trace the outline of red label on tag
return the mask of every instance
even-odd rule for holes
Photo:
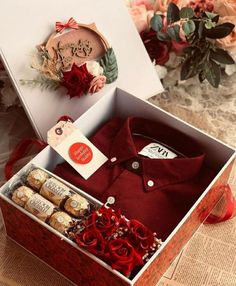
[[[92,159],[93,157],[93,153],[90,147],[87,145],[83,143],[74,143],[69,149],[69,155],[72,160],[76,163],[81,164],[85,164],[89,163]]]

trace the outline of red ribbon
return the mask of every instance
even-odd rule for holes
[[[217,215],[210,214],[205,221],[204,224],[214,224],[222,222],[234,217],[236,214],[236,201],[231,190],[229,185],[225,185],[224,187],[223,185],[225,196],[225,206],[223,211],[221,215],[219,216],[215,216]]]
[[[61,121],[65,121],[74,122],[74,121],[70,116],[65,115],[61,116],[58,120],[57,123]]]
[[[8,181],[13,175],[13,168],[15,163],[19,160],[23,158],[28,152],[33,145],[37,147],[37,149],[39,152],[44,149],[47,145],[48,144],[43,141],[38,139],[26,139],[22,141],[15,147],[15,148],[11,154],[10,157],[7,162],[4,169],[5,175],[5,177]]]
[[[17,145],[11,154],[6,164],[4,169],[5,177],[8,181],[13,175],[13,168],[16,162],[25,157],[28,152],[32,146],[35,146],[39,152],[43,150],[47,145],[47,143],[39,139],[24,139]],[[61,116],[57,122],[62,121],[68,121],[73,122],[73,119],[70,117],[66,115],[62,116]]]
[[[56,31],[61,33],[65,30],[63,29],[69,28],[74,29],[78,29],[79,27],[78,28],[78,23],[71,17],[66,24],[64,24],[60,22],[56,22]]]

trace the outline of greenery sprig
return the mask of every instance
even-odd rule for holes
[[[234,61],[227,51],[216,46],[216,40],[228,36],[234,28],[233,24],[228,22],[218,25],[219,17],[216,13],[204,12],[199,15],[196,15],[193,9],[189,7],[184,7],[180,10],[174,3],[170,3],[167,12],[167,27],[164,27],[162,16],[156,14],[151,20],[151,28],[157,32],[157,38],[161,41],[170,41],[174,40],[178,42],[181,42],[180,32],[182,28],[187,42],[190,45],[183,50],[184,61],[181,70],[181,80],[185,80],[198,75],[200,82],[206,79],[213,87],[218,87],[221,79],[221,64],[234,64]]]
[[[22,85],[26,85],[30,86],[35,87],[37,86],[41,88],[42,91],[46,89],[56,90],[60,87],[60,83],[61,82],[50,79],[49,79],[43,76],[39,76],[35,79],[29,80],[20,79],[21,86]]]

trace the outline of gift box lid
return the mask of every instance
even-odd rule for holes
[[[16,1],[10,0],[5,2],[4,7],[0,11],[0,40],[1,56],[17,92],[38,136],[45,139],[47,130],[52,127],[60,116],[67,115],[75,119],[77,118],[99,99],[109,89],[117,86],[141,98],[145,99],[154,95],[162,91],[163,89],[154,67],[147,54],[140,38],[126,8],[123,0],[101,0],[97,1],[91,0],[71,0],[67,2],[60,0],[52,0],[48,1],[44,0],[33,2],[29,0]],[[38,73],[30,67],[31,56],[37,45],[43,43],[54,30],[56,21],[66,22],[71,16],[80,23],[87,24],[95,23],[98,29],[105,37],[114,50],[116,56],[118,67],[118,79],[110,84],[106,84],[104,88],[100,91],[91,95],[85,95],[79,98],[77,97],[69,98],[64,89],[52,90],[46,89],[42,90],[38,87],[33,88],[28,86],[21,85],[20,79],[32,79]]]

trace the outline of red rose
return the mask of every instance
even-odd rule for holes
[[[93,80],[94,76],[88,72],[86,65],[86,64],[83,65],[78,67],[77,65],[73,64],[71,70],[67,72],[63,72],[63,78],[62,85],[66,87],[68,91],[68,93],[71,98],[77,96],[79,97],[84,94],[88,92],[90,86],[90,82]]]
[[[134,268],[135,266],[139,266],[144,264],[140,256],[134,249],[131,244],[129,244],[126,240],[119,238],[114,240],[113,240],[108,243],[108,247],[109,259],[108,263],[110,264],[112,268],[117,270],[124,274],[125,276],[129,276],[131,272]]]
[[[90,253],[95,254],[95,255],[100,257],[103,256],[105,248],[106,243],[100,232],[93,228],[89,228],[91,229],[86,229],[76,236],[76,241],[78,245],[84,248],[90,252]]]
[[[115,211],[110,208],[106,208],[105,206],[103,206],[97,211],[92,213],[91,220],[90,218],[89,224],[93,224],[96,229],[105,237],[107,237],[111,235],[116,231],[119,226],[120,216],[114,212]]]
[[[156,35],[156,32],[152,30],[151,30],[147,32],[143,32],[140,34],[143,42],[148,53],[152,61],[155,60],[155,63],[159,65],[164,65],[169,59],[169,47],[167,43],[159,40],[158,39]]]
[[[141,223],[138,221],[133,219],[129,221],[129,225],[130,233],[129,238],[130,242],[134,247],[137,252],[142,256],[148,251],[151,250],[151,246],[153,249],[154,243],[154,236],[153,232]]]

